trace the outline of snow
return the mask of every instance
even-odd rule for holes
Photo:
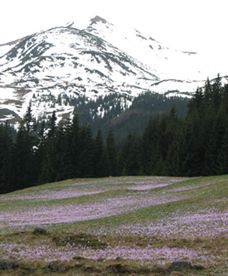
[[[16,99],[16,97],[14,93],[14,89],[10,88],[0,87],[0,101],[1,103],[10,98],[11,99]]]
[[[203,57],[196,53],[190,53],[168,48],[148,35],[144,35],[137,30],[124,29],[113,25],[103,20],[93,20],[91,25],[87,29],[81,30],[77,29],[71,24],[67,27],[58,27],[27,37],[23,47],[17,47],[22,40],[17,43],[0,46],[0,108],[7,108],[15,112],[20,116],[24,115],[31,101],[33,114],[36,118],[49,113],[55,108],[60,116],[72,112],[74,106],[60,105],[55,102],[58,97],[65,95],[74,98],[78,95],[92,99],[112,93],[118,93],[130,95],[132,99],[142,93],[148,91],[171,95],[186,96],[185,92],[194,92],[198,86],[202,86],[207,76],[211,74],[216,75],[212,68],[208,66]],[[16,100],[22,102],[23,105],[7,104],[7,100]],[[11,50],[17,53],[12,59],[7,54]],[[103,116],[105,112],[100,109],[98,113]],[[131,100],[129,99],[127,105],[131,106]]]
[[[6,44],[4,45],[0,45],[0,57],[7,53],[11,48],[13,46],[8,45],[10,44]]]
[[[197,54],[190,55],[187,53],[173,49],[171,49],[163,45],[149,36],[140,33],[139,31],[115,26],[109,23],[104,24],[100,21],[90,26],[86,29],[97,35],[101,36],[104,40],[108,41],[120,49],[129,54],[135,58],[143,62],[152,73],[156,74],[159,73],[160,78],[175,78],[180,79],[184,78],[195,79],[202,79],[202,75],[199,70],[200,66],[202,63],[201,57]],[[180,70],[180,68],[184,68],[184,70]]]

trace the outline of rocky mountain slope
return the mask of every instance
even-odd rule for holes
[[[72,112],[79,99],[83,98],[83,102],[116,93],[123,98],[122,109],[129,107],[136,96],[148,91],[172,95],[188,95],[195,90],[197,86],[202,85],[203,78],[199,69],[199,61],[198,54],[193,52],[186,52],[169,49],[151,37],[147,37],[137,30],[124,30],[114,25],[97,16],[90,21],[88,28],[78,29],[73,23],[67,26],[54,28],[38,33],[33,34],[8,44],[0,45],[0,121],[19,119],[23,116],[30,101],[33,113],[37,117],[45,116],[56,110],[59,117],[65,116]],[[101,116],[105,115],[102,104],[97,115]]]

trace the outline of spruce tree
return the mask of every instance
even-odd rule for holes
[[[115,144],[114,137],[112,130],[110,130],[107,137],[106,144],[106,150],[108,165],[108,172],[109,176],[114,176],[118,175],[117,157],[117,152]]]
[[[16,140],[13,150],[12,157],[12,165],[13,169],[12,174],[12,181],[14,186],[18,189],[23,188],[30,185],[35,182],[33,170],[34,169],[33,162],[34,160],[32,138],[28,132],[28,131],[27,127],[26,129],[23,123],[22,122],[17,133]]]
[[[43,144],[43,150],[44,154],[42,160],[42,165],[40,177],[40,181],[42,182],[46,182],[55,181],[56,179],[58,165],[57,162],[57,138],[56,140],[57,131],[56,120],[57,120],[56,116],[55,111],[54,111],[49,119],[48,124],[48,133],[44,143]]]
[[[4,126],[0,124],[0,193],[5,192],[12,190],[14,190],[14,187],[10,181],[11,177],[11,171],[12,167],[11,166],[12,158],[11,153],[12,155],[12,139],[10,135],[10,131],[7,122]]]
[[[129,134],[126,142],[123,149],[122,160],[122,164],[123,166],[122,171],[123,169],[123,174],[132,175],[138,175],[142,172],[141,165],[141,151],[142,153],[141,146],[141,140],[137,137],[135,135]]]
[[[70,132],[71,138],[71,151],[72,161],[73,173],[73,177],[79,177],[80,175],[80,127],[78,115],[75,112],[73,119],[71,128]]]
[[[80,128],[79,137],[79,165],[79,176],[82,177],[92,177],[94,174],[93,159],[94,161],[94,142],[92,138],[92,135],[91,130],[89,127],[85,126]]]
[[[105,159],[104,155],[105,155],[103,142],[101,130],[98,130],[97,134],[95,138],[94,145],[94,175],[95,177],[99,177],[106,176],[107,174],[107,172],[105,168]]]

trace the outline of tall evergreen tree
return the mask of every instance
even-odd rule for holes
[[[109,176],[114,176],[118,175],[117,157],[117,150],[115,145],[114,136],[112,130],[110,130],[107,137],[106,144],[106,150],[108,165],[108,172]]]
[[[72,159],[73,173],[73,177],[79,177],[80,175],[80,159],[79,161],[80,155],[80,127],[78,115],[75,113],[73,118],[71,132],[70,130],[71,140],[71,149]]]
[[[142,144],[140,139],[134,135],[130,134],[129,133],[127,140],[123,149],[122,158],[123,170],[123,174],[130,175],[138,175],[142,173],[142,169],[141,167],[142,161],[141,163],[142,157],[142,151],[141,146]]]
[[[11,167],[12,155],[11,157],[12,151],[12,139],[9,132],[9,127],[7,123],[3,126],[0,126],[0,192],[6,192],[14,189],[14,187],[10,181],[11,175]]]
[[[85,126],[80,128],[79,137],[79,174],[80,172],[79,176],[82,177],[92,177],[94,174],[93,159],[94,161],[94,142],[92,138],[92,135],[91,130],[89,127]]]
[[[22,188],[23,188],[30,185],[35,182],[33,170],[34,170],[34,165],[33,167],[34,162],[33,145],[33,140],[29,133],[27,128],[25,128],[23,123],[21,123],[20,127],[17,133],[16,140],[13,150],[12,161],[13,170],[12,173],[12,180],[13,184],[17,189]]]
[[[57,160],[57,153],[58,153],[56,137],[57,133],[56,118],[55,110],[49,119],[48,124],[48,134],[45,141],[43,145],[43,150],[44,154],[42,160],[42,165],[40,177],[40,181],[42,182],[46,182],[55,181],[56,179],[58,165]]]
[[[94,145],[94,175],[95,177],[99,177],[106,176],[107,174],[107,172],[105,164],[105,155],[103,142],[101,130],[98,130],[97,134],[95,138]]]

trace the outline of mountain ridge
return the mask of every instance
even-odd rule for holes
[[[203,80],[198,72],[191,73],[178,69],[187,61],[191,63],[197,54],[192,52],[186,52],[169,49],[150,36],[146,36],[136,29],[127,33],[101,17],[95,16],[86,28],[78,29],[72,21],[65,26],[54,27],[41,32],[26,36],[20,39],[0,46],[0,111],[8,109],[7,116],[0,116],[0,122],[15,118],[15,114],[22,117],[30,103],[35,118],[46,116],[55,110],[58,117],[67,116],[73,112],[75,105],[75,99],[82,96],[91,100],[101,96],[116,93],[128,99],[128,106],[139,95],[146,92],[159,93],[171,96],[190,96],[197,86],[202,86]],[[198,76],[198,79],[190,78],[190,76]],[[177,72],[173,69],[176,62]],[[8,115],[11,110],[11,116]]]

